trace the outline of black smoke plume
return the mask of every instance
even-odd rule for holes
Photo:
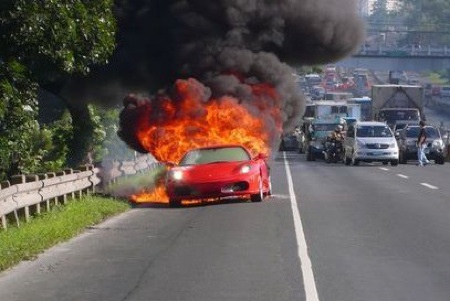
[[[211,90],[212,96],[232,95],[239,98],[247,93],[246,82],[265,82],[274,85],[282,97],[283,127],[290,128],[304,110],[304,97],[300,95],[292,74],[292,66],[313,65],[334,62],[349,55],[358,48],[364,37],[364,23],[357,13],[356,0],[130,0],[116,0],[116,14],[118,22],[118,45],[109,65],[96,70],[89,79],[75,80],[67,87],[66,93],[76,102],[88,100],[114,104],[122,100],[129,92],[153,94],[162,89],[168,89],[177,78],[196,78]],[[230,73],[246,79],[238,81],[230,78]],[[126,126],[128,120],[121,120],[121,126]]]

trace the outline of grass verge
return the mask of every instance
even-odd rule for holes
[[[3,271],[15,265],[21,261],[35,258],[40,253],[52,246],[69,239],[82,232],[87,227],[99,223],[107,218],[128,210],[130,206],[128,203],[111,198],[92,196],[88,196],[78,200],[71,200],[68,204],[55,206],[50,211],[34,217],[29,223],[21,223],[21,228],[13,227],[9,227],[7,231],[0,231],[0,271]]]

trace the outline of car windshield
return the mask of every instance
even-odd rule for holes
[[[438,129],[437,129],[433,127],[425,127],[427,138],[431,138],[433,139],[440,138],[440,137]],[[406,137],[411,138],[417,138],[420,130],[420,127],[410,127],[406,129]]]
[[[241,147],[222,147],[218,148],[213,148],[197,149],[189,151],[182,159],[178,165],[187,165],[206,164],[210,163],[217,162],[243,161],[250,160],[250,155],[246,150]]]
[[[393,136],[391,131],[388,126],[362,126],[357,128],[356,133],[356,137],[391,137]]]
[[[387,110],[380,112],[380,118],[389,122],[392,122],[398,120],[418,120],[420,119],[420,115],[418,110],[411,110],[400,109],[396,110]]]

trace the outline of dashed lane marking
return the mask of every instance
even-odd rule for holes
[[[379,168],[379,169],[385,171],[389,171],[389,169],[388,168],[380,167]]]
[[[307,246],[300,213],[297,202],[294,190],[293,185],[292,177],[288,161],[287,161],[285,152],[283,154],[285,166],[289,189],[290,198],[291,202],[291,209],[293,213],[294,224],[296,236],[298,251],[298,256],[300,260],[302,274],[303,276],[305,293],[306,301],[319,301],[319,299],[316,287],[314,275],[310,258],[308,254]]]
[[[397,176],[401,177],[399,178],[408,179],[409,177],[409,176],[401,174],[397,174]]]
[[[430,189],[436,190],[439,189],[437,186],[434,186],[430,184],[426,183],[419,183],[422,185]]]

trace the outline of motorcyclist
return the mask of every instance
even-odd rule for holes
[[[327,163],[340,161],[342,153],[342,143],[344,139],[344,136],[342,131],[343,129],[342,125],[337,125],[332,133],[328,138],[327,136],[327,142],[326,159]]]
[[[343,130],[343,126],[341,125],[337,125],[331,135],[330,139],[335,141],[342,142],[344,139],[344,135],[342,131]]]

